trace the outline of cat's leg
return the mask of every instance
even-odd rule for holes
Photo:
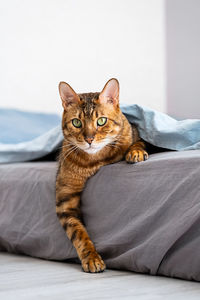
[[[57,215],[68,237],[71,241],[76,249],[78,255],[82,265],[82,267],[85,272],[89,272],[93,273],[100,272],[104,271],[105,267],[106,267],[104,262],[101,257],[97,252],[94,245],[89,236],[84,226],[81,221],[80,206],[80,192],[64,193],[60,189],[56,200],[56,209]]]
[[[145,143],[141,141],[139,141],[130,146],[130,147],[128,151],[125,156],[126,162],[129,163],[135,163],[147,160],[148,158],[148,154],[145,150]]]

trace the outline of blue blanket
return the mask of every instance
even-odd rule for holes
[[[0,109],[0,143],[7,144],[16,144],[22,142],[30,141],[39,136],[45,133],[56,126],[60,124],[60,117],[55,114],[49,114],[33,112],[22,111],[14,109]]]
[[[13,113],[13,111],[5,110],[0,110],[0,163],[18,162],[31,160],[40,158],[54,151],[59,147],[60,147],[63,139],[60,123],[61,119],[59,116],[53,114],[49,115],[47,114],[27,113],[23,112]],[[200,120],[186,120],[178,121],[160,112],[139,105],[121,106],[122,111],[126,116],[130,122],[137,125],[141,138],[150,143],[156,146],[172,150],[185,150],[200,149]]]

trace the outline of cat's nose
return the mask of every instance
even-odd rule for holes
[[[88,136],[90,137],[85,137],[85,140],[90,146],[91,144],[94,139],[94,137],[92,136]]]

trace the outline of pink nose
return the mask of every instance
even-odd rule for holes
[[[94,137],[85,137],[85,140],[90,146],[91,144],[94,139]]]

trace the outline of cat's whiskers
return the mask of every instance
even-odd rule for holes
[[[64,162],[66,157],[71,150],[72,152],[72,149],[68,150],[70,151],[65,152],[60,156],[61,164]]]
[[[57,149],[69,148],[70,146],[74,146],[75,144],[69,141],[65,140],[64,140],[66,144],[67,142],[67,145],[63,145]]]
[[[78,150],[78,147],[75,145],[73,145],[68,151],[64,152],[64,154],[61,158],[62,162],[61,160],[61,166],[63,164],[66,159],[70,154],[76,150]]]
[[[76,148],[75,148],[70,151],[72,152],[70,152],[65,156],[61,162],[61,166],[62,166],[66,159],[70,154],[76,150]]]
[[[64,149],[63,153],[62,154],[63,156],[68,152],[71,150],[72,150],[72,148],[76,145],[71,144],[73,145],[66,146],[62,146],[61,149]],[[67,151],[66,149],[63,148],[67,148]]]

